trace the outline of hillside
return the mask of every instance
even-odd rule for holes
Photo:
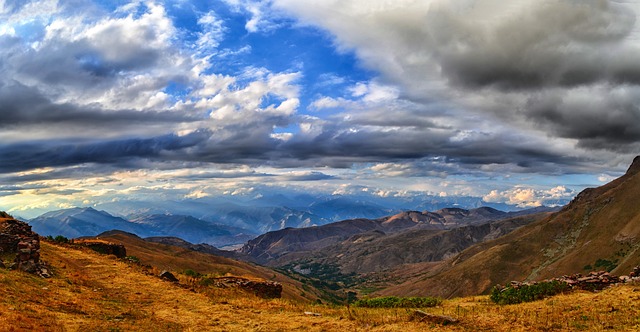
[[[412,319],[412,309],[379,309],[305,304],[284,299],[267,300],[221,288],[194,288],[177,285],[143,273],[136,265],[85,249],[68,247],[42,242],[42,255],[55,273],[51,278],[45,279],[29,274],[0,268],[0,330],[7,331],[112,331],[116,330],[135,331],[327,331],[415,331],[436,328],[440,331],[497,331],[602,330],[606,329],[633,330],[640,328],[637,318],[640,314],[639,307],[630,304],[638,301],[639,286],[630,285],[612,288],[599,293],[578,292],[520,305],[500,306],[487,302],[487,298],[480,296],[445,301],[437,308],[420,308],[428,313],[449,315],[459,320],[457,324],[444,326]]]
[[[429,266],[402,284],[382,290],[378,294],[437,295],[446,297],[485,293],[494,285],[512,280],[538,280],[565,274],[584,273],[593,270],[607,269],[619,274],[629,273],[633,267],[640,264],[640,206],[637,201],[640,196],[640,157],[636,157],[625,175],[603,186],[584,190],[568,205],[559,212],[544,219],[518,229],[500,238],[473,246],[437,267]]]
[[[319,266],[336,266],[344,274],[355,274],[359,275],[382,271],[406,264],[442,261],[459,253],[472,245],[500,237],[522,226],[544,218],[549,213],[541,213],[491,222],[487,222],[477,225],[471,225],[442,230],[411,228],[406,231],[387,234],[380,231],[374,231],[355,235],[334,245],[328,246],[309,253],[294,253],[286,254],[273,261],[270,265],[275,266],[287,265],[294,270],[299,270],[311,267],[310,273]]]
[[[145,264],[149,264],[160,270],[166,270],[180,273],[188,270],[205,275],[223,276],[228,275],[250,278],[256,278],[278,282],[283,285],[283,297],[303,301],[317,300],[320,296],[311,289],[304,286],[300,283],[271,269],[257,265],[216,255],[199,252],[172,245],[147,241],[133,234],[119,231],[112,231],[99,235],[96,239],[107,241],[124,245],[127,251],[127,255],[136,257]],[[300,296],[302,292],[306,296]]]
[[[332,246],[337,245],[355,235],[386,235],[413,230],[426,230],[431,231],[451,229],[467,225],[480,224],[492,220],[505,219],[514,214],[484,207],[470,210],[455,208],[446,208],[434,212],[424,211],[408,211],[377,219],[366,219],[362,218],[342,221],[316,227],[300,228],[290,228],[266,233],[246,243],[240,251],[245,254],[253,257],[262,264],[279,265],[283,262],[280,258],[285,255],[304,256],[309,252]]]

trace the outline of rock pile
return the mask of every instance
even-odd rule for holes
[[[39,235],[31,230],[31,226],[24,222],[8,217],[4,217],[0,222],[0,253],[5,254],[15,254],[14,262],[10,265],[10,269],[17,269],[31,273],[35,273],[43,277],[50,277],[50,272],[40,260],[40,242]]]
[[[573,289],[578,289],[592,291],[601,290],[615,284],[627,282],[626,281],[629,277],[624,276],[620,277],[611,274],[605,271],[600,271],[596,272],[591,272],[585,276],[581,274],[567,275],[554,279],[568,284]]]
[[[256,281],[238,277],[219,277],[212,280],[214,286],[222,288],[232,287],[239,288],[252,293],[259,297],[267,299],[280,298],[282,291],[282,286],[279,282],[265,281]]]
[[[605,271],[590,272],[587,276],[580,274],[567,275],[543,281],[544,282],[549,282],[556,281],[566,283],[570,289],[577,289],[591,291],[595,291],[602,290],[608,287],[616,284],[625,283],[632,280],[640,280],[640,266],[636,266],[629,276],[617,276]],[[534,282],[525,282],[511,281],[510,287],[517,289],[525,285],[534,285],[538,283]]]

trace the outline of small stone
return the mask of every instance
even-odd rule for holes
[[[25,272],[32,273],[36,272],[37,267],[36,264],[31,261],[25,261],[27,262],[23,262],[19,265],[19,269]]]

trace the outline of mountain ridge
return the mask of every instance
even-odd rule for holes
[[[480,208],[468,210],[457,208],[446,208],[435,212],[423,211],[406,211],[378,219],[367,219],[361,218],[341,221],[320,226],[307,228],[290,228],[266,233],[248,241],[239,251],[251,256],[261,263],[270,265],[278,262],[278,258],[292,252],[298,252],[298,256],[303,252],[317,250],[339,243],[355,235],[376,231],[386,235],[411,229],[429,230],[433,231],[450,229],[466,225],[478,224],[492,220],[507,218],[512,214],[490,208]]]

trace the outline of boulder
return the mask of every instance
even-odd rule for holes
[[[161,279],[166,280],[172,282],[178,282],[179,280],[170,272],[165,270],[160,273],[159,276]]]
[[[227,288],[229,287],[238,288],[251,293],[259,297],[267,299],[280,298],[282,293],[282,286],[280,283],[271,281],[259,281],[238,277],[221,277],[213,279],[213,285],[220,288]]]

